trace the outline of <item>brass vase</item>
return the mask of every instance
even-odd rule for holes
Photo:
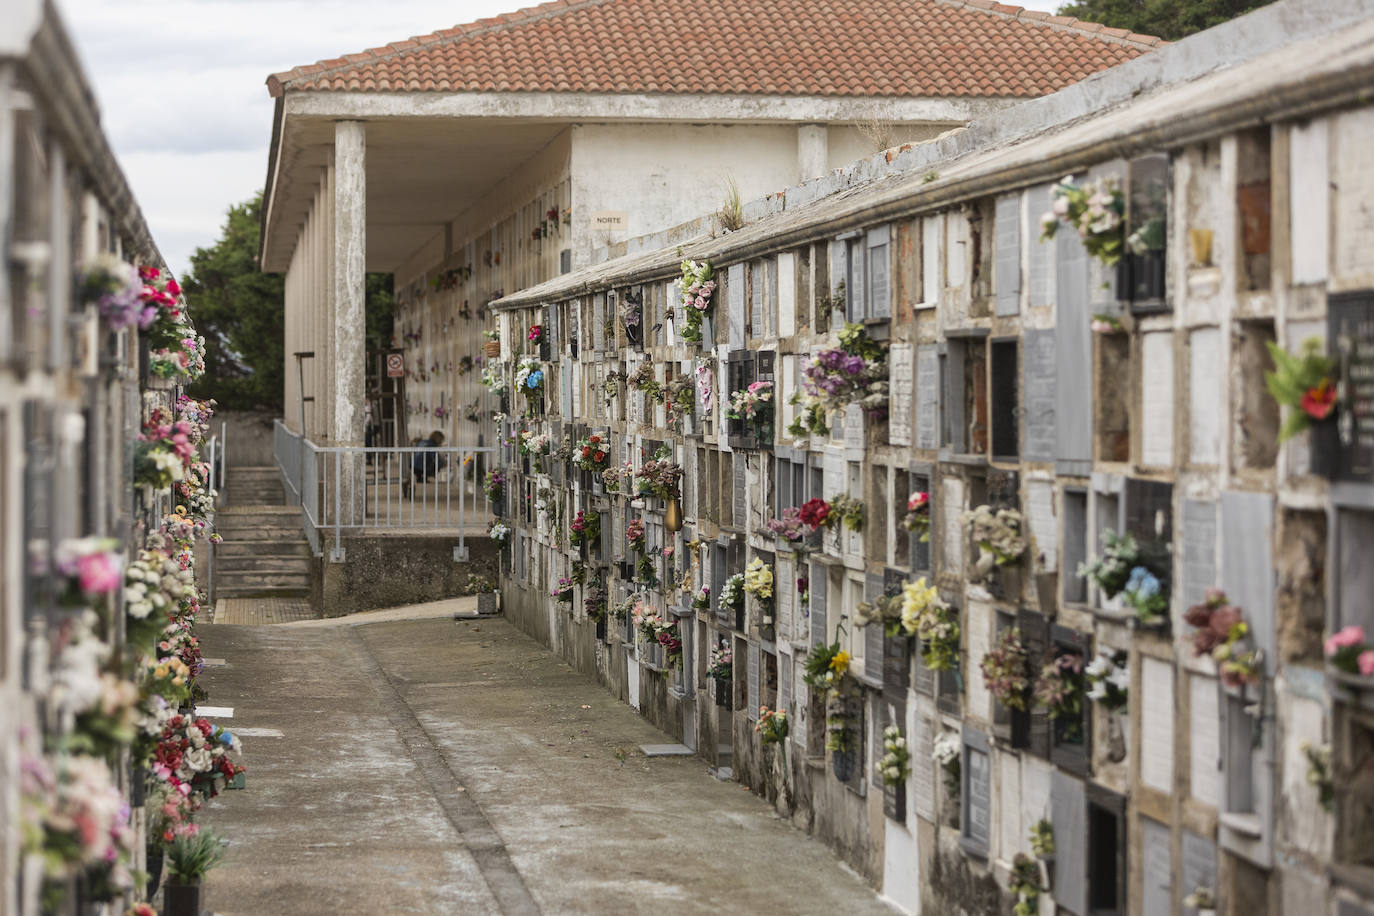
[[[667,502],[664,519],[665,528],[669,531],[674,532],[680,531],[683,525],[681,505],[679,497],[671,497]]]

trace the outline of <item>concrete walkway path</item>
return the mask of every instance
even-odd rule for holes
[[[644,758],[637,748],[670,739],[500,618],[454,620],[451,606],[417,608],[415,620],[396,610],[375,616],[261,626],[211,625],[200,630],[205,654],[226,660],[206,673],[209,703],[234,710],[221,724],[243,731],[249,786],[211,801],[203,822],[230,840],[225,863],[208,878],[205,904],[220,916],[376,913],[491,914],[886,914],[892,912],[823,846],[787,824],[739,785],[716,781],[699,758]]]

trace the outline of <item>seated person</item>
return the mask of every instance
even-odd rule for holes
[[[445,466],[446,458],[436,452],[418,451],[413,454],[412,465],[412,472],[414,480],[419,483],[424,483],[431,479],[436,478],[439,470]],[[425,438],[416,443],[417,449],[435,449],[442,446],[446,440],[442,431],[434,430]]]

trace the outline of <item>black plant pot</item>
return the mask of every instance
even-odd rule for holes
[[[841,782],[848,783],[853,779],[856,766],[856,753],[852,750],[832,751],[832,769],[836,778]]]
[[[146,861],[148,878],[146,895],[148,899],[152,899],[156,892],[161,881],[164,861],[164,852],[161,846],[147,846],[146,851]]]
[[[595,635],[597,640],[604,642],[607,640],[607,621],[604,615],[595,621]]]
[[[200,916],[200,903],[202,886],[199,881],[193,884],[174,884],[169,881],[164,888],[163,916]]]
[[[714,679],[714,688],[715,704],[728,710],[732,709],[732,685],[730,681],[722,679]]]

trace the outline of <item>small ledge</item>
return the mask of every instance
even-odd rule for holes
[[[1219,824],[1234,833],[1253,839],[1260,839],[1263,835],[1263,826],[1258,816],[1254,813],[1230,812],[1223,812],[1218,817]]]

